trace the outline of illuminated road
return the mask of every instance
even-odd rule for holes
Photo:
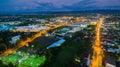
[[[68,23],[63,23],[65,24],[61,23],[59,24],[54,26],[50,26],[43,30],[39,32],[33,36],[32,36],[28,38],[25,39],[27,40],[20,40],[19,43],[18,41],[16,45],[18,45],[16,47],[8,49],[4,52],[1,54],[0,55],[1,56],[6,56],[13,53],[20,48],[28,44],[28,42],[30,42],[37,38],[38,37],[43,36],[41,35],[48,33],[46,32],[52,29],[54,29],[64,26],[68,25],[66,24]]]
[[[95,43],[93,47],[93,52],[92,59],[90,67],[103,67],[102,64],[103,58],[104,54],[103,56],[103,51],[100,39],[100,29],[102,25],[104,18],[100,18],[97,24],[95,31],[96,35],[95,39]]]
[[[69,24],[73,23],[74,21],[73,22],[59,23],[54,24],[56,23],[53,24],[51,23],[44,25],[48,27],[47,28],[43,30],[39,31],[38,30],[34,30],[26,31],[27,30],[14,31],[12,32],[39,32],[33,36],[26,38],[26,40],[21,40],[18,42],[17,43],[16,45],[15,43],[16,47],[7,49],[6,51],[1,54],[0,53],[0,57],[5,56],[6,56],[15,52],[20,48],[28,44],[28,42],[31,42],[38,37],[43,36],[41,35],[45,34],[50,30],[58,28],[63,26],[67,26]],[[76,20],[78,21],[82,21],[85,19],[83,18],[78,19],[80,20]]]

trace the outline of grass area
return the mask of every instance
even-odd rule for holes
[[[59,47],[54,49],[48,50],[48,53],[46,54],[47,58],[48,58],[43,67],[80,67],[80,64],[81,62],[78,63],[75,61],[76,57],[79,58],[79,62],[80,61],[85,58],[86,53],[88,53],[91,47],[90,43],[91,44],[90,38],[84,38],[85,35],[82,33],[78,33],[74,35],[76,36],[75,37],[71,39],[67,39],[65,43],[63,43],[63,45]]]
[[[17,66],[20,67],[36,67],[40,66],[45,62],[46,58],[46,56],[42,56],[40,57],[37,55],[27,55],[27,53],[20,52],[22,53],[20,55],[18,51],[18,53],[9,55],[5,57],[1,58],[2,62],[6,64],[12,63],[12,64]]]
[[[27,58],[26,60],[23,60],[23,62],[21,62],[20,66],[33,67],[37,67],[43,64],[46,59],[45,56],[41,56],[43,57],[32,58],[34,57]]]
[[[18,63],[17,62],[20,58],[20,56],[19,55],[11,54],[13,55],[8,55],[10,56],[5,57],[1,60],[3,60],[3,62],[8,63],[12,62],[10,63],[14,64]]]
[[[119,56],[118,61],[120,61],[120,57]]]

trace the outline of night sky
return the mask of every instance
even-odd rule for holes
[[[74,11],[87,10],[102,9],[119,9],[120,11],[120,0],[0,0],[0,11],[1,13],[14,12],[31,12],[46,11]]]

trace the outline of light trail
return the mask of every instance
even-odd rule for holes
[[[91,63],[90,67],[103,67],[102,63],[103,59],[103,55],[104,57],[103,52],[103,51],[101,43],[100,39],[101,40],[100,36],[101,38],[100,33],[100,29],[102,25],[104,18],[100,18],[97,24],[95,31],[96,35],[95,39],[95,43],[93,47],[93,54]]]
[[[18,45],[16,47],[7,49],[6,51],[1,54],[0,53],[1,58],[2,56],[6,56],[15,52],[17,52],[15,51],[22,47],[28,44],[28,42],[31,42],[38,37],[43,36],[41,35],[48,33],[46,32],[52,29],[55,29],[60,27],[65,26],[68,24],[66,23],[63,24],[61,23],[55,26],[49,27],[44,30],[41,31],[30,37],[26,38],[26,40],[21,40],[18,42],[16,42],[18,43],[14,45]]]
[[[58,23],[55,25],[53,25],[50,23],[44,26],[47,26],[47,28],[43,30],[39,31],[34,30],[30,31],[32,30],[28,31],[24,30],[18,31],[14,30],[13,32],[39,32],[34,35],[30,37],[26,38],[26,40],[21,40],[14,45],[18,45],[16,47],[12,48],[10,48],[5,51],[1,54],[0,53],[0,57],[6,56],[15,52],[20,48],[28,44],[28,42],[31,42],[38,37],[42,36],[42,35],[47,33],[47,31],[58,28],[64,26],[68,26],[66,25],[70,24],[74,22],[68,22],[64,23]],[[80,20],[79,18],[79,21],[83,21],[84,19],[85,18],[81,18]]]

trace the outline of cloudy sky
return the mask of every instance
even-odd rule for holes
[[[46,11],[75,11],[86,10],[101,9],[120,9],[120,0],[0,0],[0,12],[21,12],[19,11],[24,12],[31,12]]]

